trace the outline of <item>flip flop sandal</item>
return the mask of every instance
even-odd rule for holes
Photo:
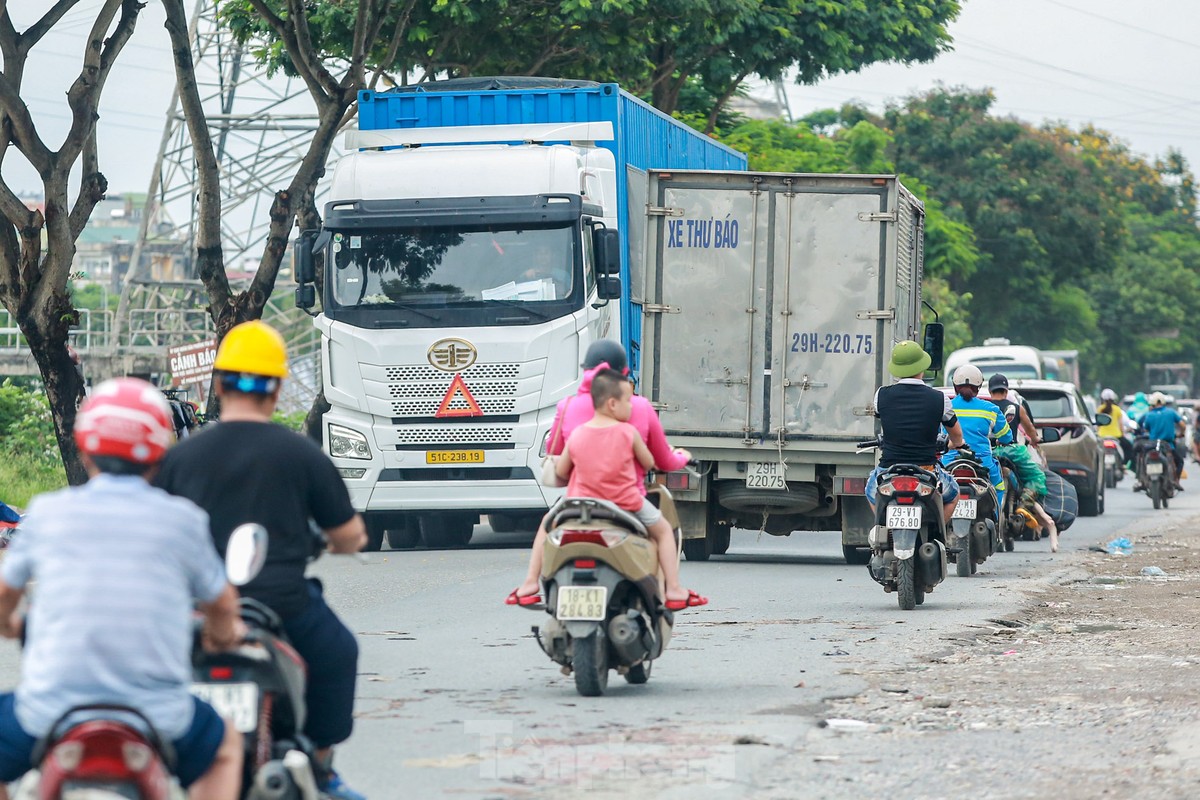
[[[683,600],[666,600],[664,605],[668,610],[675,611],[682,610],[688,607],[697,607],[707,605],[709,601],[707,597],[700,596],[694,591],[689,589],[687,598]]]
[[[519,596],[515,588],[505,599],[505,605],[515,605],[523,607],[528,607],[542,603],[542,597],[538,594],[534,594],[523,596]]]

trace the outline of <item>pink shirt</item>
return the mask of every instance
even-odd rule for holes
[[[666,472],[679,470],[686,466],[687,458],[675,452],[668,442],[657,414],[647,398],[636,395],[631,398],[632,412],[628,424],[633,426],[646,444],[655,461],[655,466],[660,470]],[[552,440],[549,445],[549,454],[561,455],[563,445],[577,428],[593,418],[594,408],[590,396],[591,378],[602,366],[585,372],[576,395],[559,401],[552,428]],[[635,460],[635,470],[641,492],[644,496],[645,469]],[[561,419],[563,428],[557,435],[553,434]]]
[[[568,442],[571,454],[572,468],[566,493],[567,497],[587,497],[607,500],[626,510],[636,513],[642,507],[644,500],[641,481],[635,469],[636,460],[633,450],[634,438],[639,435],[636,429],[627,422],[604,427],[578,426],[570,436]]]

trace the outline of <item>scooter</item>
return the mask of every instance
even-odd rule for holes
[[[949,553],[956,566],[957,575],[963,578],[975,573],[978,566],[1002,547],[997,534],[1004,520],[998,509],[998,496],[991,484],[991,473],[971,450],[960,449],[946,468],[959,486],[959,499],[950,522],[952,537]]]
[[[887,593],[896,592],[901,610],[911,610],[924,602],[925,596],[947,577],[946,532],[941,494],[937,474],[919,465],[898,464],[884,470],[878,477],[877,490],[876,523],[867,536],[872,553],[868,566],[869,574]],[[859,452],[880,446],[877,440],[858,444]]]
[[[546,610],[549,620],[531,629],[542,650],[568,674],[573,674],[577,691],[584,696],[600,696],[606,691],[609,671],[614,669],[631,684],[647,683],[653,662],[661,656],[672,635],[674,613],[666,608],[657,550],[647,531],[636,516],[605,500],[568,497],[555,506],[549,514],[541,580],[546,604],[525,607]],[[665,486],[653,485],[647,494],[674,529],[678,559],[682,538],[673,498]]]
[[[25,776],[19,784],[14,800],[72,800],[76,798],[119,798],[123,800],[184,800],[185,794],[172,774],[174,756],[169,743],[165,742],[146,717],[136,709],[117,705],[94,704],[69,709],[51,728],[51,732],[36,744],[33,761],[40,766]],[[240,526],[231,536],[226,558],[226,570],[231,583],[242,586],[258,574],[265,559],[266,531],[259,526]],[[219,706],[218,711],[224,716],[232,716]],[[268,795],[262,797],[283,797],[287,795]]]
[[[1142,436],[1137,460],[1139,481],[1143,490],[1151,497],[1153,509],[1167,508],[1175,493],[1175,465],[1173,447],[1173,441],[1163,440],[1151,440]]]
[[[1104,451],[1105,484],[1107,488],[1115,488],[1116,484],[1123,480],[1125,475],[1125,468],[1123,454],[1119,440],[1112,437],[1103,437],[1102,442]]]
[[[245,746],[242,798],[249,800],[319,800],[313,744],[302,732],[307,712],[305,700],[306,668],[303,660],[287,641],[281,620],[272,610],[251,598],[240,599],[241,617],[249,629],[243,644],[232,651],[209,653],[200,648],[198,635],[193,651],[193,694],[211,704],[221,716],[231,720],[243,734]],[[233,560],[244,564],[250,552],[259,563],[228,576],[235,586],[245,585],[257,574],[266,556],[267,531],[259,525],[249,523],[234,530],[227,547],[227,562],[231,554],[241,551]],[[324,540],[314,533],[313,561],[324,548]]]

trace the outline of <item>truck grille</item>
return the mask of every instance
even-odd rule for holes
[[[387,397],[391,400],[391,417],[434,417],[454,378],[453,374],[425,365],[385,367]],[[497,364],[478,364],[460,373],[463,381],[485,416],[514,414],[518,385],[519,364],[501,363]],[[462,406],[461,398],[456,398],[454,408]]]
[[[401,445],[422,444],[433,446],[448,444],[512,443],[514,439],[514,427],[493,427],[459,425],[441,427],[416,427],[406,426],[395,429],[397,443]]]

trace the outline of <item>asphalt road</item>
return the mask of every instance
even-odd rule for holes
[[[824,699],[860,692],[864,669],[897,670],[964,626],[1017,611],[1028,589],[1063,566],[1064,554],[1050,555],[1048,542],[1018,542],[1016,553],[995,555],[971,578],[948,577],[914,612],[905,612],[867,576],[865,567],[844,565],[837,533],[798,533],[788,538],[735,531],[728,555],[682,566],[684,583],[711,597],[711,605],[678,614],[673,641],[645,686],[628,685],[613,673],[606,696],[585,699],[538,648],[529,631],[545,614],[504,606],[502,600],[524,573],[529,535],[498,535],[481,525],[470,547],[452,551],[383,551],[364,558],[327,557],[313,570],[324,579],[330,601],[360,638],[361,656],[355,734],[338,752],[337,765],[349,781],[374,800],[408,797],[513,798],[585,793],[590,796],[683,798],[754,797],[760,773],[786,768],[755,742],[801,742],[818,730]],[[1153,512],[1145,495],[1132,495],[1128,479],[1109,495],[1106,515],[1078,521],[1062,538],[1063,551],[1103,542],[1152,514],[1185,515],[1200,511],[1200,480],[1165,512]],[[0,643],[0,689],[16,683],[17,649]]]

